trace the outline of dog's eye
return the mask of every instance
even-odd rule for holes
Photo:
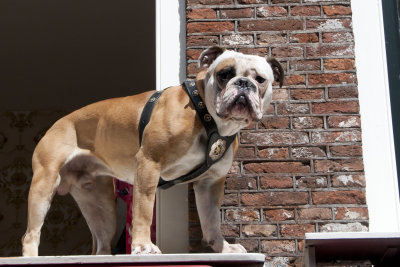
[[[266,79],[260,76],[257,76],[255,79],[257,82],[261,84],[265,82]]]
[[[228,67],[218,72],[217,75],[218,80],[221,84],[225,84],[236,75],[235,73],[235,69],[232,67]]]

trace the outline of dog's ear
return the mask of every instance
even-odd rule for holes
[[[220,55],[226,50],[223,48],[221,48],[217,46],[213,46],[209,48],[202,52],[199,58],[199,66],[200,68],[205,67],[209,67],[219,55]]]
[[[284,79],[284,72],[283,68],[279,62],[274,58],[268,58],[267,61],[270,65],[273,71],[274,76],[274,80],[277,82],[279,82],[279,86],[282,87]]]

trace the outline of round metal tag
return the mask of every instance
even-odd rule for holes
[[[224,153],[226,149],[226,141],[222,139],[217,139],[212,145],[209,153],[209,157],[214,161],[220,158]]]

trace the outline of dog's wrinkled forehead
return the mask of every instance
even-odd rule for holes
[[[235,67],[236,76],[246,76],[250,71],[254,71],[260,74],[264,74],[269,81],[273,81],[273,77],[274,78],[272,69],[268,63],[267,63],[266,59],[259,56],[242,54],[242,53],[234,51],[226,50],[219,56],[216,59],[209,67],[208,72],[215,72],[222,69],[229,67]]]

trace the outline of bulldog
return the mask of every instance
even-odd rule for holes
[[[28,219],[27,230],[22,239],[23,256],[37,256],[41,230],[45,217],[55,193],[63,195],[70,193],[76,201],[91,231],[93,242],[92,254],[110,254],[111,250],[110,244],[116,229],[114,189],[111,177],[133,184],[134,190],[131,254],[156,254],[161,253],[158,247],[151,242],[150,231],[154,201],[159,177],[166,181],[170,181],[188,173],[203,163],[208,139],[201,121],[187,93],[182,85],[169,88],[162,93],[154,107],[150,120],[143,132],[141,145],[139,144],[138,127],[143,108],[154,91],[131,96],[106,100],[86,106],[60,119],[48,130],[35,149],[32,160],[33,176],[28,198]],[[272,94],[272,83],[277,80],[282,87],[284,72],[277,60],[226,50],[219,47],[212,47],[205,50],[199,58],[199,66],[205,69],[196,76],[197,89],[216,125],[221,136],[231,136],[237,134],[239,130],[261,119],[271,100]],[[247,252],[240,244],[229,244],[223,237],[220,230],[220,206],[223,199],[225,177],[231,167],[238,144],[237,136],[220,160],[198,177],[192,180],[204,240],[216,252],[228,253]]]

